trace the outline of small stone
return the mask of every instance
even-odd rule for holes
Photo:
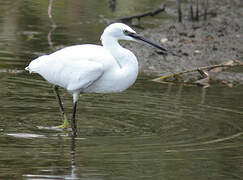
[[[201,54],[201,51],[199,50],[195,50],[194,53],[197,54]]]
[[[190,38],[195,38],[195,34],[191,34],[187,36]]]
[[[239,34],[237,34],[236,37],[239,38],[242,36]]]
[[[212,50],[215,51],[217,51],[219,49],[215,46],[213,46]]]
[[[169,41],[168,40],[167,38],[166,38],[161,38],[160,42],[163,44]]]

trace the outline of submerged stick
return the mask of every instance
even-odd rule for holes
[[[110,0],[109,3],[109,7],[111,8],[112,12],[115,12],[117,3],[116,0]]]
[[[48,10],[48,16],[52,27],[56,27],[56,25],[52,17],[52,9],[53,1],[55,0],[51,0],[49,1]]]
[[[52,13],[52,9],[53,1],[55,0],[51,0],[49,1],[48,10],[48,16],[50,21],[51,27],[51,28],[47,36],[48,43],[51,49],[53,49],[53,45],[52,38],[51,39],[52,32],[54,32],[57,26],[54,20],[53,21]]]

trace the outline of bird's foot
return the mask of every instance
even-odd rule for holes
[[[56,126],[56,128],[61,129],[68,129],[70,125],[69,124],[67,117],[64,115],[64,123],[62,125]]]

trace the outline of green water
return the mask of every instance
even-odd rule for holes
[[[72,139],[69,131],[58,131],[51,128],[62,123],[56,100],[50,85],[37,75],[28,74],[22,70],[32,58],[72,44],[92,42],[97,43],[103,28],[107,25],[106,21],[123,15],[127,15],[150,9],[162,2],[156,1],[142,0],[146,5],[139,4],[135,7],[136,1],[119,1],[114,12],[108,7],[108,1],[93,0],[75,1],[54,1],[53,8],[53,17],[58,27],[51,33],[52,48],[48,39],[51,28],[47,14],[48,1],[6,1],[0,0],[0,7],[0,111],[0,179],[70,179],[95,180],[99,179],[118,180],[133,180],[150,179],[154,180],[197,179],[203,180],[208,179],[240,179],[243,175],[243,120],[243,86],[237,86],[230,88],[220,84],[215,84],[208,88],[175,86],[160,84],[150,81],[153,77],[140,75],[134,86],[122,93],[102,95],[83,95],[78,102],[77,116],[78,134],[77,139]],[[72,97],[64,90],[60,90],[67,114],[70,118],[72,110]],[[151,26],[149,20],[145,20],[144,25]]]

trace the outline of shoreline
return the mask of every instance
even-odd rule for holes
[[[209,5],[216,7],[214,18],[210,14],[207,21],[200,20],[199,22],[193,22],[184,18],[182,23],[173,22],[168,20],[163,22],[156,28],[145,30],[141,33],[143,35],[150,40],[160,44],[166,48],[180,55],[181,57],[174,56],[169,54],[168,56],[159,55],[157,50],[146,45],[137,43],[125,44],[126,47],[134,52],[138,58],[140,70],[141,73],[158,76],[164,73],[177,72],[209,65],[213,65],[223,63],[233,59],[243,62],[243,7],[237,7],[230,2],[224,0],[224,2],[213,2]],[[242,68],[236,68],[239,70],[235,72],[230,69],[219,73],[210,73],[210,76],[213,81],[222,80],[226,80],[230,82],[235,82],[243,84],[243,72]],[[176,12],[175,9],[168,9],[169,12]]]

